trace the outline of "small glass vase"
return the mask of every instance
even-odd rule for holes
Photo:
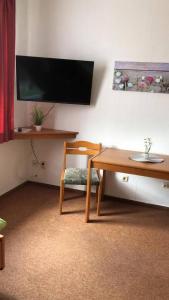
[[[149,153],[144,153],[144,157],[145,159],[149,159]]]

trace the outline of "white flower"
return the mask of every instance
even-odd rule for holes
[[[133,87],[133,83],[129,82],[127,83],[129,84],[127,84],[129,88]]]
[[[121,76],[121,72],[119,71],[118,71],[115,73],[116,77],[120,77]]]
[[[124,84],[122,83],[123,84],[119,84],[119,88],[122,89],[124,88]]]
[[[115,81],[115,83],[119,84],[121,82],[121,78],[116,78]]]
[[[160,78],[156,78],[155,81],[156,83],[160,83],[161,79],[160,81]]]

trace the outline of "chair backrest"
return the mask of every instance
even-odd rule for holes
[[[100,153],[102,149],[102,145],[101,143],[97,144],[91,142],[85,141],[76,141],[74,142],[64,142],[64,168],[66,168],[66,156],[67,154],[76,155],[86,155],[91,156],[96,155]]]

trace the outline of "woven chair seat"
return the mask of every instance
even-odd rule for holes
[[[87,175],[88,171],[87,169],[79,168],[67,168],[66,170],[65,168],[64,179],[64,183],[66,184],[83,185],[87,185]],[[99,178],[96,169],[92,168],[94,169],[91,169],[91,184],[94,185],[99,185]]]

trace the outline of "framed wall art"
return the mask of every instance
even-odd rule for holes
[[[128,91],[150,92],[153,93],[169,93],[169,63],[158,63],[136,62],[128,62],[116,61],[114,71],[113,90]]]

